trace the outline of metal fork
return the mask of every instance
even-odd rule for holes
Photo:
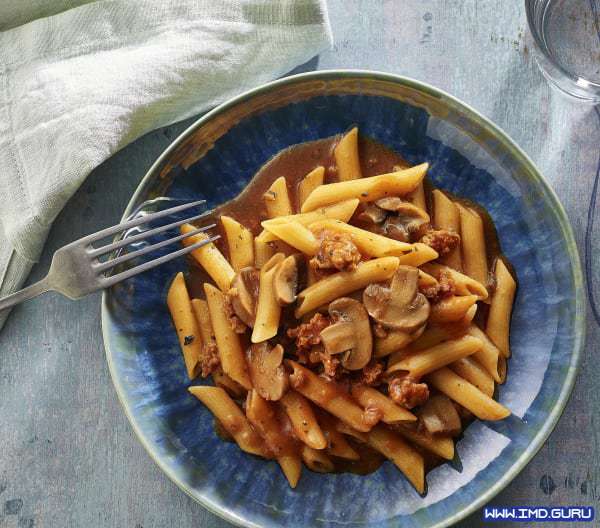
[[[92,244],[110,236],[125,232],[137,226],[204,204],[204,199],[136,218],[84,237],[61,248],[54,253],[50,269],[46,277],[40,281],[15,293],[0,299],[0,311],[49,291],[56,291],[71,299],[79,299],[92,292],[112,286],[117,283],[188,253],[220,238],[216,235],[155,259],[143,263],[113,275],[107,275],[116,266],[130,260],[213,228],[216,224],[201,227],[189,232],[107,260],[103,262],[98,258],[134,243],[143,241],[149,237],[199,219],[208,215],[210,211],[154,228],[95,249]]]

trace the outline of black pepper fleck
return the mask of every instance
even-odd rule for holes
[[[184,346],[190,345],[193,341],[194,341],[195,337],[194,335],[189,335],[184,337]]]

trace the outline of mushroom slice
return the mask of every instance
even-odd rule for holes
[[[247,267],[239,270],[234,277],[228,295],[233,309],[236,315],[249,327],[253,327],[255,319],[259,285],[259,271],[252,267]]]
[[[440,434],[452,436],[458,435],[461,431],[461,420],[456,408],[450,399],[441,393],[430,397],[418,413],[421,422],[429,433],[434,434]]]
[[[356,345],[356,338],[354,330],[353,323],[345,321],[341,321],[327,327],[321,331],[320,336],[323,344],[327,353],[331,355],[338,354],[353,349]]]
[[[373,348],[373,343],[369,319],[367,312],[361,303],[354,299],[347,297],[342,297],[329,304],[328,311],[335,324],[342,323],[350,323],[354,334],[355,341],[354,346],[345,353],[341,361],[343,367],[349,370],[358,370],[363,368],[371,359]]]
[[[382,199],[390,202],[384,205],[398,214],[388,216],[383,226],[384,233],[388,236],[395,239],[407,242],[411,240],[413,234],[417,233],[426,225],[430,222],[430,218],[428,214],[420,208],[410,203],[398,199],[398,202],[393,202],[394,197]],[[395,209],[391,209],[393,205]]]
[[[403,201],[400,197],[394,196],[388,196],[390,197],[385,197],[375,201],[375,205],[381,209],[392,212],[396,212],[403,203],[408,203]]]
[[[278,303],[283,306],[293,303],[296,299],[298,288],[298,265],[301,255],[295,254],[287,257],[278,265],[273,277],[273,284],[274,290]]]
[[[387,216],[386,211],[382,208],[374,204],[367,204],[364,208],[362,212],[358,216],[358,220],[368,223],[376,224],[380,224],[384,222]]]
[[[378,322],[388,328],[410,332],[417,329],[427,321],[430,311],[430,306],[425,296],[418,292],[418,269],[414,267],[401,265],[396,271],[389,286],[379,283],[370,284],[363,293],[363,303],[370,316]]]
[[[277,345],[272,348],[265,342],[257,344],[252,344],[246,351],[246,356],[250,377],[254,388],[260,396],[267,400],[276,401],[280,399],[285,393],[289,384],[289,378],[282,363],[284,352],[282,345]]]

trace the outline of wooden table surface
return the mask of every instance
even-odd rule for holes
[[[0,527],[153,527],[230,526],[188,498],[158,469],[137,440],[120,407],[108,373],[101,335],[99,294],[74,303],[52,293],[16,308],[0,335]],[[589,226],[595,211],[589,212],[600,153],[600,111],[574,102],[551,90],[536,67],[522,1],[328,0],[336,46],[298,69],[359,68],[386,71],[406,75],[439,87],[467,102],[505,130],[533,159],[559,195],[568,213],[584,260],[586,237],[589,245],[589,291],[600,300],[600,263],[594,249],[600,248],[600,228]],[[527,468],[492,503],[499,505],[538,505],[597,504],[600,499],[600,429],[598,365],[599,321],[588,309],[588,343],[574,393],[555,431]],[[153,132],[129,146],[96,169],[55,222],[42,258],[30,279],[39,279],[47,269],[54,250],[76,238],[117,222],[133,190],[152,162],[190,121]],[[460,526],[481,526],[481,513],[475,513]]]

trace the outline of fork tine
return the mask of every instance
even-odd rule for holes
[[[176,213],[205,203],[205,200],[199,200],[185,204],[147,215],[148,216],[141,216],[132,220],[107,228],[79,239],[75,244],[82,244],[90,243],[129,229],[136,226],[161,218],[170,214]]]
[[[101,279],[101,284],[103,288],[109,287],[121,281],[134,276],[138,274],[149,270],[157,266],[176,258],[187,254],[194,250],[219,239],[221,235],[217,235],[210,238],[196,243],[172,253],[163,256],[130,269],[107,278]]]
[[[115,266],[134,258],[156,250],[163,247],[200,233],[212,228],[216,227],[216,223],[210,225],[201,227],[192,231],[154,244],[121,256],[107,261],[95,266],[94,269],[99,272],[103,272],[114,267]]]
[[[182,225],[186,223],[190,223],[200,219],[210,214],[213,211],[206,211],[206,212],[181,220],[140,233],[123,239],[111,244],[95,249],[89,251],[89,255],[94,258],[123,247],[135,242],[142,240],[154,235],[174,228]]]

